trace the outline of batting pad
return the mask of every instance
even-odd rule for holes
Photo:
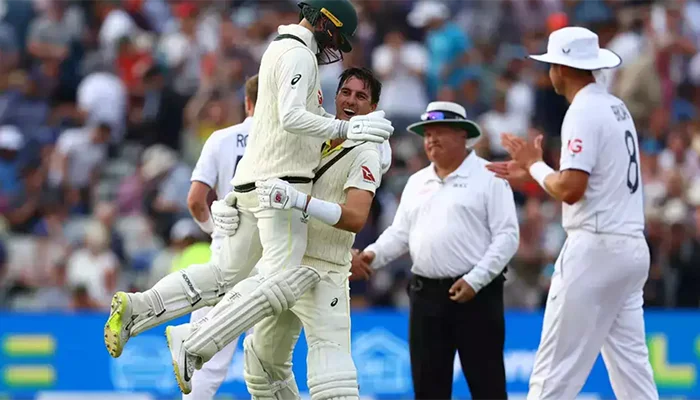
[[[196,331],[185,340],[184,347],[188,353],[201,357],[205,363],[215,354],[229,343],[263,319],[272,315],[278,315],[283,311],[290,309],[302,295],[320,281],[320,275],[314,269],[304,266],[298,266],[276,272],[266,277],[259,275],[248,278],[238,283],[212,310]]]
[[[244,341],[244,355],[245,359],[244,368],[244,378],[248,391],[251,395],[253,400],[296,400],[300,399],[299,391],[291,369],[282,371],[282,375],[287,375],[286,379],[282,381],[274,381],[266,371],[277,366],[271,365],[264,365],[255,352],[253,344],[253,336],[247,336]]]
[[[349,352],[344,350],[336,344],[328,342],[318,342],[311,345],[308,350],[307,360],[308,376],[308,384],[311,400],[359,400],[359,392],[356,368]]]
[[[170,273],[155,284],[153,288],[141,293],[129,294],[133,304],[134,324],[130,331],[132,337],[142,332],[164,323],[185,315],[203,307],[215,305],[222,299],[227,289],[219,269],[214,263],[192,265],[182,270]]]

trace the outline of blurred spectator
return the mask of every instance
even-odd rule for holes
[[[147,288],[151,287],[166,275],[175,270],[181,269],[181,259],[180,257],[185,249],[194,244],[203,237],[203,233],[193,220],[189,218],[185,218],[176,222],[169,231],[169,246],[158,252],[151,264]]]
[[[95,125],[66,130],[61,134],[56,145],[51,172],[51,184],[62,189],[71,207],[75,208],[78,212],[88,213],[92,205],[92,193],[102,166],[107,157],[107,143],[110,138],[112,128],[108,123],[102,122]]]
[[[118,215],[118,211],[115,204],[104,202],[96,204],[94,212],[95,218],[107,229],[109,237],[110,249],[123,265],[127,262],[127,258],[126,251],[124,247],[124,241],[120,232],[116,228],[116,219]]]
[[[108,308],[111,301],[112,293],[115,292],[119,269],[119,261],[110,249],[109,234],[104,225],[98,221],[92,221],[86,226],[83,246],[75,251],[67,261],[67,284],[74,292],[81,287],[84,287],[89,297],[90,304],[95,304],[104,309]]]
[[[13,126],[0,126],[0,209],[4,210],[7,206],[10,198],[18,193],[21,188],[19,176],[20,166],[19,152],[23,148],[24,142],[24,138],[18,129]]]
[[[142,175],[147,187],[144,196],[144,201],[146,205],[148,214],[154,218],[157,232],[163,239],[167,241],[168,234],[175,221],[181,217],[189,217],[186,194],[189,190],[191,173],[191,168],[183,162],[178,160],[177,153],[163,145],[153,145],[144,151],[143,158]]]
[[[487,104],[481,99],[480,95],[481,83],[475,76],[467,79],[462,83],[460,91],[457,96],[458,103],[463,105],[467,112],[467,117],[473,120],[478,120],[489,108]]]
[[[508,110],[506,100],[507,93],[503,91],[498,91],[495,96],[492,109],[481,115],[479,122],[484,134],[477,146],[491,160],[502,160],[507,158],[507,151],[502,147],[500,136],[503,133],[509,133],[523,137],[527,134],[528,126],[528,120],[522,115]]]
[[[427,86],[430,97],[436,96],[438,88],[443,85],[458,86],[464,77],[465,69],[470,61],[471,40],[461,28],[450,21],[450,10],[441,2],[428,0],[418,2],[408,16],[408,22],[413,27],[426,29],[427,33],[426,39],[427,47],[431,62],[427,69]]]
[[[428,56],[425,48],[421,43],[407,41],[404,33],[398,29],[394,29],[387,32],[384,38],[384,43],[376,48],[372,54],[373,68],[382,82],[382,95],[379,107],[387,113],[387,118],[391,119],[397,131],[401,132],[424,111],[428,103],[428,99],[424,81],[428,65]],[[412,99],[407,103],[405,99]]]
[[[77,103],[81,118],[80,122],[86,124],[109,123],[111,130],[111,143],[117,143],[121,141],[125,133],[125,129],[127,106],[127,90],[123,81],[102,64],[95,71],[88,74],[80,83],[77,89]]]
[[[175,150],[180,150],[180,134],[183,127],[183,114],[187,99],[175,92],[172,82],[161,67],[153,65],[144,73],[143,80],[144,93],[138,106],[134,106],[129,114],[129,138],[147,146],[155,144],[163,144]]]

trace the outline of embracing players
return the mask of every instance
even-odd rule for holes
[[[358,23],[356,11],[348,0],[309,0],[300,4],[302,21],[297,25],[279,26],[279,34],[263,55],[260,68],[258,98],[245,154],[238,165],[232,182],[239,212],[239,233],[222,240],[219,259],[204,265],[194,265],[165,277],[152,288],[142,293],[118,293],[114,296],[111,313],[105,328],[105,343],[111,355],[118,358],[130,336],[208,305],[215,305],[231,287],[249,275],[258,261],[259,270],[264,276],[307,288],[319,281],[320,277],[314,270],[299,267],[306,248],[307,230],[305,217],[299,209],[260,209],[254,182],[275,178],[284,180],[300,191],[310,192],[314,172],[320,161],[320,148],[325,140],[344,138],[382,143],[394,132],[391,123],[380,115],[354,116],[348,121],[336,119],[323,110],[318,64],[341,60],[343,52],[352,50],[349,40],[354,34]],[[306,207],[305,198],[299,198],[298,206]],[[185,337],[169,337],[171,341],[184,341]]]
[[[245,382],[254,399],[300,399],[291,366],[292,353],[303,326],[308,346],[308,385],[312,399],[358,399],[357,373],[350,352],[349,274],[354,233],[362,229],[369,214],[374,194],[380,183],[382,174],[389,168],[391,157],[389,146],[378,147],[375,143],[336,139],[327,142],[323,147],[321,164],[316,172],[313,188],[310,195],[296,191],[291,185],[278,179],[269,180],[259,185],[260,207],[267,209],[288,209],[294,207],[293,198],[301,196],[339,210],[339,219],[329,219],[322,213],[308,211],[309,237],[307,248],[301,263],[321,275],[319,283],[301,294],[290,309],[275,314],[260,296],[269,296],[268,289],[256,276],[249,279],[259,287],[249,295],[243,294],[236,296],[226,309],[210,318],[214,329],[202,330],[202,339],[225,346],[228,340],[235,340],[240,333],[237,329],[241,321],[250,325],[257,321],[253,335],[244,340],[245,362]],[[351,68],[343,71],[335,98],[337,118],[348,120],[351,115],[365,115],[376,108],[381,92],[381,84],[368,69]],[[174,360],[183,361],[194,358],[190,355],[181,356],[183,346],[171,346]],[[217,229],[232,235],[237,231],[235,225],[216,222]],[[194,327],[198,333],[203,328],[197,324],[187,324],[167,329],[188,332]],[[185,366],[176,364],[177,381],[183,381]],[[235,314],[246,304],[254,305],[249,315]],[[231,213],[231,209],[213,210],[215,221],[219,221],[218,212]],[[201,369],[195,375],[194,387],[203,376]],[[213,372],[205,372],[206,380],[215,380],[219,377],[208,378]],[[208,358],[211,354],[199,354]]]

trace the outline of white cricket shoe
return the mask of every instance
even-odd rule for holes
[[[183,394],[189,394],[192,389],[191,379],[195,370],[200,363],[199,358],[186,352],[183,345],[186,338],[190,335],[192,330],[190,324],[183,324],[176,326],[168,326],[166,329],[166,336],[169,349],[171,353],[173,369],[179,387]]]
[[[115,358],[119,357],[122,353],[124,347],[130,337],[129,329],[132,323],[132,308],[131,301],[127,293],[123,292],[117,292],[113,297],[111,304],[109,317],[104,327],[104,341],[107,349],[110,355]]]

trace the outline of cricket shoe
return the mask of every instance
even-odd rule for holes
[[[131,301],[127,293],[123,292],[117,292],[113,297],[111,304],[109,317],[104,327],[104,341],[107,349],[110,355],[115,358],[119,357],[122,353],[123,349],[130,337],[130,328],[133,322],[133,311]]]
[[[187,353],[183,345],[185,340],[192,333],[192,327],[188,324],[174,326],[168,326],[166,329],[166,337],[169,350],[170,350],[174,372],[178,385],[183,394],[189,394],[192,389],[192,385],[191,380],[195,370],[201,368],[202,363],[199,357]]]

